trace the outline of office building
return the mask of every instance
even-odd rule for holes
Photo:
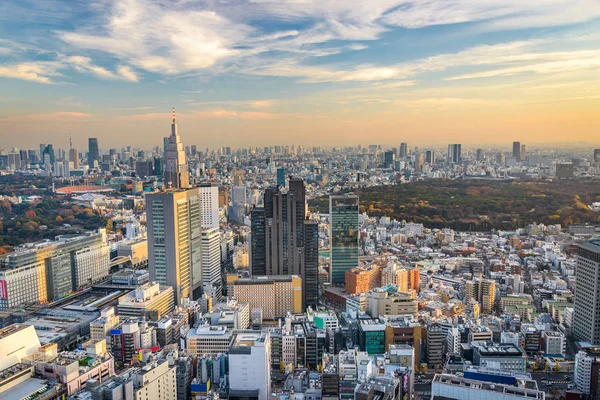
[[[425,163],[430,164],[435,164],[435,151],[431,150],[427,150],[425,153]]]
[[[448,164],[461,164],[462,162],[462,145],[460,144],[449,144],[448,146],[447,159]]]
[[[80,167],[79,151],[75,148],[71,148],[69,151],[69,162],[72,162],[73,164],[73,168],[75,169],[79,169]]]
[[[575,293],[573,323],[572,331],[575,339],[579,341],[584,341],[596,345],[600,344],[600,294],[597,289],[600,285],[600,239],[593,239],[578,246],[577,267],[575,270],[575,276],[577,283],[577,287]]]
[[[503,400],[517,400],[521,399],[526,400],[544,400],[546,393],[538,388],[536,381],[529,379],[518,379],[514,376],[499,376],[483,379],[480,374],[473,374],[473,378],[468,378],[472,375],[466,373],[462,376],[444,374],[435,374],[431,386],[431,399],[438,399],[453,400],[476,399]]]
[[[277,179],[276,183],[278,186],[285,187],[285,169],[281,167],[277,169]]]
[[[189,330],[185,337],[186,348],[190,356],[195,357],[205,355],[215,356],[215,355],[228,353],[232,338],[232,331],[225,326],[211,326],[206,324]]]
[[[99,166],[101,160],[99,152],[98,138],[88,138],[88,166],[93,169],[95,166]],[[42,158],[44,156],[42,153]],[[54,162],[51,160],[52,164]]]
[[[261,276],[249,278],[236,279],[231,283],[235,299],[244,303],[249,303],[251,309],[261,308],[263,318],[269,320],[275,319],[279,317],[284,317],[289,313],[303,313],[302,302],[302,280],[299,276],[291,275],[289,276]]]
[[[345,272],[345,289],[348,294],[355,294],[368,292],[368,291],[377,287],[381,286],[382,276],[381,269],[377,264],[373,264],[368,267],[357,267]]]
[[[204,292],[211,293],[214,300],[219,301],[222,295],[221,264],[220,232],[218,228],[208,228],[202,230],[201,237],[202,249],[201,253],[202,273],[202,283],[204,290]],[[193,298],[199,298],[200,294],[195,294]]]
[[[110,256],[105,229],[100,229],[98,233],[83,235],[68,235],[58,236],[55,241],[41,242],[18,248],[13,252],[0,257],[0,309],[4,309],[22,305],[45,302],[63,297],[79,289],[90,285],[108,276]]]
[[[484,153],[482,149],[477,149],[476,152],[476,161],[478,162],[482,162],[484,159]]]
[[[358,340],[360,349],[366,352],[370,355],[384,354],[386,352],[385,337],[385,325],[378,320],[368,319],[362,319],[358,321]]]
[[[219,194],[218,185],[215,183],[201,183],[199,190],[200,190],[201,206],[202,228],[208,229],[209,228],[219,228]]]
[[[384,289],[378,288],[367,293],[366,298],[366,312],[373,318],[377,318],[384,315],[395,316],[408,316],[417,317],[418,308],[418,304],[411,294],[399,292],[391,293]]]
[[[399,154],[399,158],[402,159],[407,157],[408,156],[408,152],[407,143],[403,142],[400,145]]]
[[[515,158],[517,162],[520,162],[521,160],[521,146],[520,142],[516,141],[514,143],[513,141],[512,156]]]
[[[290,177],[287,192],[283,192],[280,187],[270,187],[265,190],[264,199],[264,208],[253,208],[251,218],[252,235],[251,240],[251,271],[254,276],[265,275],[299,275],[303,281],[304,305],[316,304],[318,295],[316,286],[308,287],[307,285],[318,281],[318,225],[314,222],[306,220],[306,194],[303,179]]]
[[[521,161],[525,161],[527,158],[527,146],[524,144],[521,145],[520,155],[520,159]]]
[[[271,342],[269,332],[239,332],[235,337],[229,352],[229,378],[230,386],[229,399],[254,398],[258,398],[258,400],[270,400],[271,396]]]
[[[473,354],[473,364],[480,367],[495,370],[505,370],[517,373],[522,373],[526,372],[527,362],[527,358],[525,352],[520,348],[512,344],[494,344],[490,342],[488,343],[481,343],[472,344]]]
[[[110,337],[110,331],[119,325],[120,317],[117,315],[115,313],[114,307],[108,307],[101,310],[100,317],[90,323],[90,338],[93,340],[100,340],[105,339],[108,348],[110,349],[111,342]]]
[[[385,153],[384,151],[384,168],[392,168],[392,167],[394,163],[394,152],[390,151],[386,151]]]
[[[594,149],[593,158],[594,162],[600,162],[600,149]]]
[[[163,285],[173,287],[176,305],[181,305],[183,298],[190,297],[192,293],[202,286],[202,267],[201,246],[202,236],[200,206],[200,196],[198,189],[146,194],[146,204],[150,279]]]
[[[345,277],[345,272],[357,267],[359,260],[359,196],[347,195],[342,196],[330,196],[329,202],[330,236],[331,249],[330,262],[330,278],[332,284],[339,284],[344,283]]]
[[[143,317],[150,320],[159,320],[162,316],[170,313],[174,308],[174,303],[173,288],[169,286],[160,287],[160,283],[155,282],[143,284],[125,295],[120,297],[118,301],[118,314],[122,317]]]
[[[171,129],[171,133],[166,144],[165,155],[164,182],[165,187],[177,189],[181,188],[185,189],[189,187],[189,172],[184,149],[178,134],[174,107],[173,109],[172,122]]]
[[[3,371],[21,362],[22,358],[36,353],[41,344],[35,329],[32,325],[13,324],[1,329],[0,330],[0,371]]]
[[[244,222],[246,211],[246,186],[232,186],[231,191],[231,198],[232,206],[229,214],[229,218],[233,221],[240,223]]]
[[[427,338],[426,342],[427,354],[427,362],[430,369],[441,368],[443,365],[443,356],[444,340],[445,338],[443,329],[437,324],[430,324],[427,329]]]
[[[136,367],[131,373],[132,379],[134,386],[134,395],[136,400],[177,400],[176,369],[174,365],[170,366],[166,359],[149,362],[146,366]]]

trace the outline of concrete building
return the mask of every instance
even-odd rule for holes
[[[427,362],[430,369],[439,368],[443,367],[443,360],[444,356],[443,352],[444,346],[444,331],[438,324],[433,324],[427,327]]]
[[[578,250],[576,274],[575,278],[577,283],[575,294],[572,332],[575,339],[579,341],[585,341],[595,345],[600,344],[600,298],[600,292],[597,290],[600,285],[600,239],[595,239],[579,245]]]
[[[134,385],[134,390],[135,400],[177,400],[177,391],[176,370],[176,366],[170,366],[166,359],[165,360],[153,361],[141,367],[136,367],[131,374]]]
[[[157,282],[142,284],[134,290],[119,298],[118,303],[118,315],[124,317],[144,317],[151,320],[157,320],[173,311],[174,307],[174,303],[173,288],[169,286],[162,286]]]
[[[409,272],[404,268],[400,265],[390,260],[387,265],[381,272],[381,286],[393,285],[398,287],[399,292],[409,292]]]
[[[221,244],[219,228],[204,228],[201,235],[202,251],[201,250],[202,268],[202,283],[205,293],[210,293],[215,301],[220,301],[222,294],[221,265]]]
[[[232,331],[224,326],[219,326],[201,325],[194,329],[190,329],[187,333],[185,338],[186,348],[190,356],[194,357],[204,355],[212,355],[224,354],[228,352],[232,341]]]
[[[495,370],[506,370],[517,373],[521,373],[526,372],[527,359],[524,351],[520,348],[511,344],[502,344],[498,345],[494,344],[477,343],[472,345],[473,353],[473,364],[480,367]]]
[[[418,310],[418,304],[411,294],[398,292],[394,293],[391,293],[383,289],[376,289],[367,293],[366,298],[366,312],[373,318],[377,318],[384,315],[395,316],[411,316],[416,318]]]
[[[232,282],[233,296],[239,301],[243,303],[249,303],[251,309],[262,308],[263,319],[272,320],[280,317],[284,317],[289,313],[302,313],[302,280],[299,276],[293,275],[287,276],[261,276],[249,278],[236,279]]]
[[[545,353],[547,354],[560,355],[564,356],[566,352],[566,339],[564,334],[558,331],[549,331],[543,330],[543,337],[545,345]]]
[[[345,289],[347,293],[354,294],[363,293],[375,288],[381,286],[381,270],[379,266],[375,264],[373,264],[367,267],[357,267],[345,272]]]
[[[120,320],[119,316],[115,314],[114,307],[108,307],[101,310],[100,317],[90,323],[90,338],[93,340],[99,340],[106,339],[108,349],[110,350],[110,331],[114,328],[118,326]]]
[[[431,399],[438,399],[456,400],[473,399],[508,400],[528,399],[545,400],[545,392],[538,389],[536,381],[530,380],[522,381],[524,380],[509,377],[506,379],[507,383],[496,381],[485,381],[448,374],[436,374],[432,382],[431,389]]]
[[[201,202],[201,208],[202,228],[207,229],[214,228],[219,229],[219,196],[218,185],[215,183],[209,182],[211,183],[203,183],[199,186]]]
[[[14,252],[0,257],[0,310],[18,306],[44,302],[60,298],[100,280],[108,276],[110,256],[105,229],[100,229],[98,233],[83,235],[66,235],[58,236],[55,241],[34,243],[18,248]]]
[[[200,193],[198,189],[146,194],[146,207],[149,250],[149,271],[151,280],[173,288],[176,304],[181,306],[183,298],[190,297],[195,290],[201,291],[202,282]]]
[[[269,332],[256,332],[239,332],[234,339],[229,354],[229,378],[230,386],[229,399],[235,399],[253,397],[262,400],[270,400],[271,396],[271,368],[270,364],[271,356],[271,344]]]
[[[481,307],[481,311],[487,314],[493,313],[496,291],[496,282],[492,280],[479,278],[472,281],[467,281],[465,284],[465,302],[473,299],[479,302]]]
[[[34,327],[30,325],[14,324],[0,330],[0,371],[4,370],[16,364],[20,363],[22,358],[37,353],[40,343]]]

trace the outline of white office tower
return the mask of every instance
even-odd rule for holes
[[[201,206],[202,228],[219,228],[219,204],[218,185],[214,183],[204,183],[200,185]]]
[[[595,361],[595,357],[590,355],[583,351],[579,351],[575,356],[574,377],[574,382],[578,390],[585,394],[589,394],[591,387],[592,371],[592,367]]]
[[[271,344],[269,332],[256,332],[241,332],[237,334],[231,346],[229,353],[229,376],[230,388],[229,397],[239,397],[257,398],[260,400],[270,400],[271,396]]]
[[[16,364],[20,363],[21,359],[29,355],[37,353],[40,343],[37,333],[32,325],[14,324],[7,327],[0,329],[0,370],[4,370],[11,367]]]
[[[202,229],[202,249],[201,253],[202,265],[202,281],[205,293],[209,294],[213,299],[213,301],[218,302],[222,296],[221,263],[220,233],[218,228]]]

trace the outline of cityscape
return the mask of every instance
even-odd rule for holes
[[[22,2],[8,0],[0,9],[0,191],[0,399],[35,400],[437,400],[600,399],[600,115],[597,92],[600,5],[593,0],[518,3],[455,1],[355,1],[207,2],[134,0],[74,5],[61,0]]]

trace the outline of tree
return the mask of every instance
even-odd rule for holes
[[[27,212],[26,210],[25,216],[29,219],[33,219],[37,217],[36,212],[33,210],[28,210]]]

